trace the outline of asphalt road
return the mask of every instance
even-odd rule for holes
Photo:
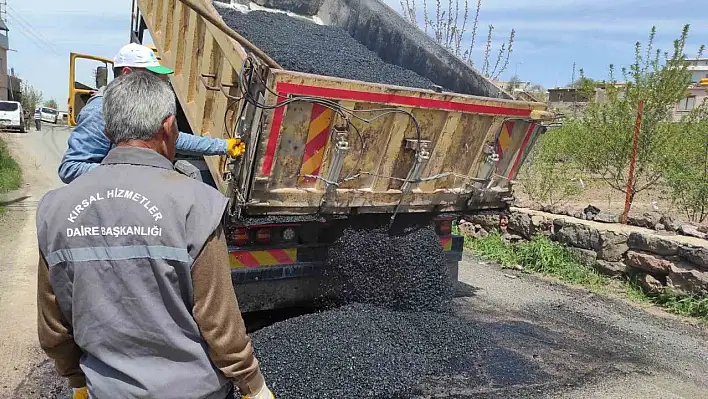
[[[487,341],[483,349],[473,355],[474,361],[461,366],[468,368],[465,378],[441,381],[428,381],[432,398],[516,397],[537,398],[708,398],[708,330],[652,308],[641,308],[623,301],[600,296],[530,275],[510,273],[467,254],[460,266],[461,296],[455,300],[456,315],[480,327]],[[27,183],[21,196],[27,197],[11,206],[9,211],[0,221],[3,236],[11,238],[0,245],[4,260],[0,266],[0,311],[5,329],[0,337],[0,373],[4,382],[0,385],[0,397],[27,398],[53,397],[65,392],[51,365],[37,348],[34,293],[36,256],[33,233],[34,211],[32,204],[43,192],[60,184],[55,172],[65,145],[68,130],[46,131],[10,136],[9,140],[15,154],[22,154]]]

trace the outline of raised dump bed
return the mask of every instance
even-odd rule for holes
[[[234,163],[214,157],[206,160],[218,188],[231,197],[234,215],[293,215],[464,211],[505,207],[511,198],[511,182],[542,128],[538,121],[548,115],[545,104],[509,100],[508,95],[378,0],[259,0],[260,4],[214,4],[208,0],[188,0],[204,10],[199,14],[179,0],[136,0],[163,63],[177,71],[171,79],[191,127],[201,134],[222,137],[241,136],[247,144],[247,154]],[[222,22],[252,41],[260,51],[247,51],[248,44],[240,45]],[[269,57],[279,64],[264,62]]]
[[[133,39],[141,43],[147,27],[163,64],[176,70],[170,79],[192,132],[217,137],[241,137],[248,147],[245,155],[234,160],[214,156],[204,159],[216,186],[231,199],[228,223],[232,276],[242,311],[284,307],[335,294],[331,286],[338,278],[331,266],[329,252],[348,227],[369,220],[377,226],[409,226],[412,222],[438,235],[439,245],[429,233],[427,245],[420,244],[395,257],[407,266],[437,252],[436,270],[446,269],[451,280],[457,280],[457,264],[462,259],[463,237],[453,235],[451,224],[456,212],[506,208],[511,199],[511,183],[543,127],[538,121],[549,115],[544,104],[515,101],[462,61],[449,53],[387,6],[376,0],[320,0],[314,3],[295,0],[263,0],[259,3],[216,5],[209,0],[134,0]],[[386,281],[375,268],[364,275],[371,281]],[[393,280],[405,282],[404,272]],[[377,251],[367,244],[363,251]]]

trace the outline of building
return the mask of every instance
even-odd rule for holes
[[[594,88],[594,95],[590,95],[578,88],[567,87],[563,88],[553,88],[548,90],[548,105],[550,110],[562,115],[575,117],[581,115],[587,106],[591,101],[599,103],[605,101],[605,90],[601,88]]]
[[[674,108],[673,113],[673,120],[678,121],[688,114],[694,109],[704,104],[704,101],[708,101],[708,76],[708,58],[686,59],[688,64],[687,69],[691,74],[691,82],[686,97],[679,101]]]
[[[0,20],[0,100],[8,100],[8,91],[10,82],[8,78],[7,67],[7,54],[9,49],[8,28],[4,21]]]
[[[688,64],[687,69],[691,74],[691,81],[694,85],[699,83],[703,79],[708,78],[708,58],[699,58],[695,59],[690,59],[686,60]]]

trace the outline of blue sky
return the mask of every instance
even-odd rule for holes
[[[571,81],[573,61],[590,77],[606,78],[608,64],[626,65],[632,61],[634,42],[645,42],[652,24],[658,26],[657,46],[669,50],[684,24],[691,24],[688,53],[692,57],[700,44],[708,44],[708,15],[696,0],[507,0],[501,1],[483,0],[478,41],[474,55],[479,60],[482,54],[487,25],[492,24],[496,27],[494,49],[506,38],[510,29],[516,28],[517,39],[509,67],[502,78],[511,77],[518,62],[518,73],[522,79],[532,81],[547,87],[566,84]],[[8,20],[11,49],[17,50],[8,54],[8,66],[15,68],[15,73],[43,91],[45,99],[55,98],[61,108],[65,110],[68,90],[68,63],[70,51],[112,58],[120,47],[129,40],[131,0],[8,0]],[[89,64],[81,64],[79,72],[80,79],[90,81]],[[400,10],[400,0],[386,0],[395,10]],[[428,6],[433,11],[434,1],[428,0]]]

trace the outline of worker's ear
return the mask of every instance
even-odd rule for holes
[[[174,115],[170,115],[164,119],[162,125],[162,129],[164,133],[167,137],[168,141],[175,139],[178,134],[176,119]]]
[[[130,67],[123,67],[120,71],[120,75],[124,75],[129,73],[133,71],[132,70]]]
[[[162,140],[164,146],[165,156],[169,159],[173,161],[176,153],[176,144],[179,132],[177,128],[176,119],[174,115],[170,115],[163,120],[160,133],[163,135]]]

